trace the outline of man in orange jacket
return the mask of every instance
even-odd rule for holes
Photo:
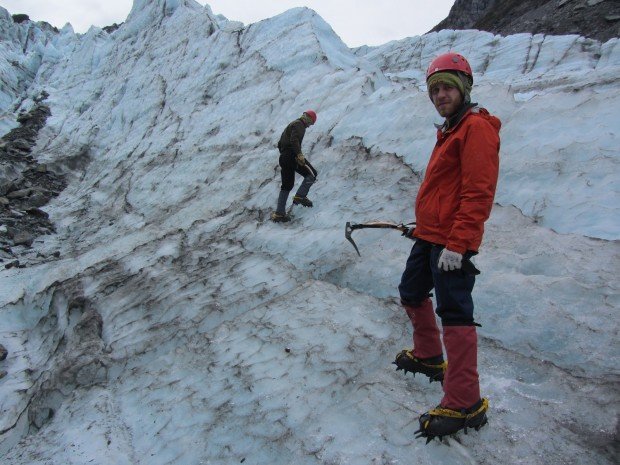
[[[438,127],[437,142],[432,153],[415,202],[416,228],[407,234],[415,241],[399,286],[401,301],[413,326],[413,349],[400,351],[395,360],[397,368],[425,374],[432,381],[442,381],[444,394],[439,406],[420,416],[419,437],[431,438],[449,435],[468,427],[478,429],[487,422],[488,399],[481,399],[477,367],[477,337],[473,311],[472,293],[475,277],[463,269],[470,258],[477,253],[482,239],[485,222],[488,218],[493,204],[499,169],[500,120],[470,101],[473,77],[470,65],[464,57],[456,53],[445,53],[431,61],[426,77],[429,96],[439,115],[445,118],[443,125]],[[443,349],[430,295],[431,289],[435,290],[437,304],[436,313],[441,319],[447,362],[443,359]]]

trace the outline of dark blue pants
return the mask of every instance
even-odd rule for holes
[[[421,239],[417,239],[412,249],[402,276],[399,291],[402,303],[409,306],[418,307],[429,295],[434,288],[437,302],[436,314],[441,318],[443,326],[467,326],[474,325],[472,292],[475,281],[475,277],[460,270],[446,272],[439,270],[437,266],[439,255],[444,246],[430,243]],[[468,259],[474,253],[469,252],[464,255]]]

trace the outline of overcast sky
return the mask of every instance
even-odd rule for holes
[[[236,20],[248,24],[273,16],[293,7],[306,6],[313,9],[325,19],[348,46],[353,47],[363,45],[378,45],[394,40],[425,33],[447,16],[455,0],[255,0],[200,0],[200,4],[208,3],[215,14],[222,14],[231,20]],[[25,13],[34,21],[46,21],[60,29],[69,21],[76,32],[83,33],[92,25],[101,27],[125,21],[133,3],[133,0],[0,0],[0,5],[12,14]]]

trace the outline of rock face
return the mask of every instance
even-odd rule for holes
[[[19,126],[11,131],[0,139],[0,265],[6,268],[23,267],[27,263],[40,262],[41,254],[31,252],[30,248],[37,236],[51,234],[55,231],[47,213],[40,209],[63,190],[66,184],[62,176],[56,173],[46,165],[38,163],[32,153],[38,133],[44,125],[50,113],[49,107],[42,103],[48,94],[43,93],[29,112],[21,114],[17,119]]]
[[[620,2],[612,0],[456,0],[447,18],[434,27],[431,31],[438,31],[444,29],[477,29],[505,35],[528,32],[535,34],[539,33],[556,35],[577,34],[604,42],[620,35]]]
[[[500,3],[500,0],[456,0],[453,5],[447,18],[446,18],[431,30],[438,31],[444,29],[455,29],[459,30],[466,29],[472,29],[474,25],[479,20],[488,12],[495,8]]]

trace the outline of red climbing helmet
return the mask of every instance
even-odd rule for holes
[[[443,71],[460,71],[469,77],[473,84],[473,75],[470,64],[468,62],[462,55],[453,52],[449,52],[437,56],[430,64],[426,73],[426,80],[435,73]]]
[[[304,113],[309,116],[312,120],[313,124],[316,123],[317,119],[317,116],[315,111],[311,110],[306,110]]]

